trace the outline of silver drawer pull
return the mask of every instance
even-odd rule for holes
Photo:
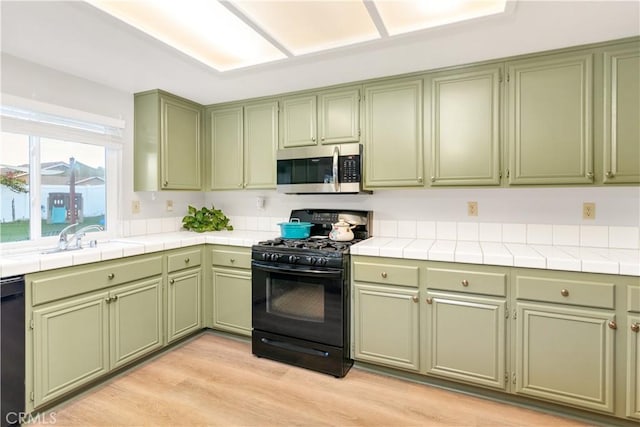
[[[187,263],[191,262],[190,261],[190,258],[188,257],[186,258],[185,258],[184,262]]]
[[[464,279],[465,280],[462,280],[461,284],[463,285],[461,286],[468,287],[469,285],[469,284],[468,280]]]
[[[566,289],[562,289],[560,292],[563,297],[568,297],[569,295],[569,291]]]
[[[174,284],[175,283],[175,279],[170,279],[169,283],[170,281],[170,284]]]
[[[630,328],[632,332],[638,333],[640,330],[640,323],[635,322],[635,323],[632,324]]]
[[[115,274],[113,273],[109,273],[107,277],[108,277],[109,280],[113,280],[115,278]]]
[[[617,329],[617,324],[616,322],[612,320],[613,321],[609,321],[608,324],[609,328],[614,330]]]
[[[417,295],[416,295],[412,296],[412,298],[413,302],[417,302],[415,303],[419,302],[419,296]]]
[[[432,304],[433,302],[433,298],[431,297],[430,297],[426,298],[427,305],[428,304]]]
[[[382,272],[381,275],[382,278],[387,278],[387,274],[386,272]]]
[[[234,258],[230,258],[230,263],[235,263],[235,259]]]

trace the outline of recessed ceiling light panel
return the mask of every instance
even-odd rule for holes
[[[232,0],[231,3],[254,23],[280,43],[293,54],[300,55],[381,38],[363,2],[350,0],[334,1],[272,1]]]
[[[286,58],[286,55],[266,40],[254,30],[217,1],[207,0],[187,0],[183,1],[167,0],[138,0],[130,1],[88,0],[89,3],[161,41],[218,70],[223,71],[239,68]]]
[[[417,0],[397,1],[375,0],[374,2],[380,16],[389,34],[394,35],[425,29],[504,12],[506,5],[506,0]]]

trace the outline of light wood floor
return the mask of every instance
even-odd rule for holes
[[[354,368],[342,379],[252,356],[250,344],[206,332],[187,344],[108,382],[62,406],[53,409],[57,426],[366,426],[583,426],[579,422],[397,379],[378,375]]]

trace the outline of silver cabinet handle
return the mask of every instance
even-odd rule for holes
[[[164,188],[165,187],[168,186],[168,181],[165,180],[163,183]]]
[[[640,323],[634,322],[630,327],[631,331],[638,333],[640,330]]]
[[[468,280],[464,279],[465,280],[462,280],[461,284],[463,285],[461,286],[468,287],[469,285],[469,284]]]
[[[432,304],[433,302],[433,298],[430,297],[426,298],[427,305],[428,304]]]
[[[616,175],[611,171],[607,171],[606,173],[606,177],[608,178],[612,178]]]
[[[175,279],[170,279],[169,283],[172,284],[176,283],[175,282]]]
[[[314,137],[311,138],[312,142],[316,142],[316,138]]]
[[[562,289],[561,292],[560,292],[563,297],[568,297],[569,295],[569,291],[566,289]]]
[[[113,273],[109,273],[107,277],[109,280],[113,280],[115,278],[115,274]]]
[[[617,329],[617,323],[614,321],[612,320],[608,322],[608,324],[609,328],[614,330]]]
[[[230,263],[235,263],[235,259],[234,258],[230,258]]]
[[[592,172],[588,172],[587,174],[587,178],[592,179],[594,178],[594,173]]]
[[[412,296],[413,303],[414,302],[416,303],[419,302],[419,298],[418,295],[416,295]]]
[[[190,261],[190,258],[188,257],[186,258],[185,258],[184,262],[187,263],[191,262]]]

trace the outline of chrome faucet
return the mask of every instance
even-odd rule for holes
[[[72,243],[76,243],[73,249],[78,249],[82,248],[82,244],[81,239],[85,236],[87,231],[94,230],[102,231],[105,229],[99,225],[90,225],[83,227],[76,231],[72,237],[68,237],[69,230],[70,230],[80,224],[76,223],[64,228],[59,234],[58,247],[59,250],[69,250]]]

